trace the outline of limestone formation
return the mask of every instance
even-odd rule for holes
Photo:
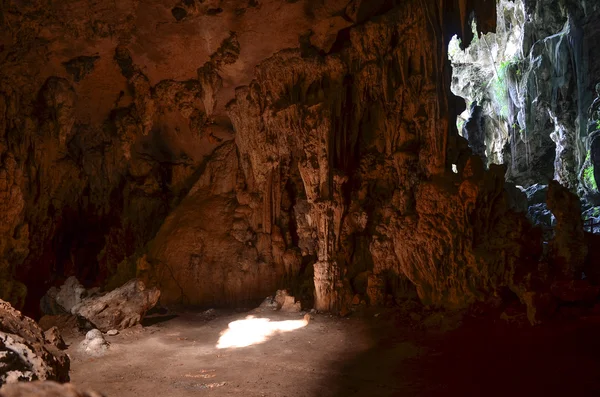
[[[590,162],[593,167],[593,171],[594,181],[597,187],[600,182],[600,105],[600,82],[596,86],[596,96],[588,111],[588,124],[589,148],[590,156],[585,160]],[[583,177],[583,183],[588,182],[588,178]],[[588,164],[584,164],[584,169],[590,165]],[[592,186],[586,186],[589,189],[594,187]]]
[[[209,162],[215,147],[233,139],[236,133],[224,108],[235,96],[235,88],[252,82],[255,66],[279,51],[301,46],[309,53],[339,51],[338,33],[387,10],[387,4],[351,1],[295,2],[234,0],[226,5],[215,2],[153,2],[150,8],[127,7],[125,12],[120,4],[98,5],[85,0],[48,5],[10,1],[3,6],[2,21],[6,31],[0,44],[3,56],[0,62],[0,281],[0,296],[35,314],[42,295],[51,287],[74,275],[85,287],[102,285],[113,289],[138,274],[137,265],[165,219],[185,197]],[[274,217],[294,222],[294,208],[287,206],[285,214],[272,214],[258,206],[250,232],[239,223],[227,233],[242,241],[257,238],[261,258],[259,262],[250,254],[252,278],[257,280],[274,267],[288,266],[290,275],[303,270],[288,224],[277,233]],[[277,269],[270,284],[249,294],[254,301],[275,288],[283,273]],[[252,201],[261,193],[254,181],[243,181],[239,191]],[[464,31],[458,14],[447,25]],[[314,242],[308,229],[301,241],[309,248]],[[431,15],[444,12],[433,4],[427,6]],[[490,10],[474,4],[486,17]],[[211,269],[221,266],[218,262],[205,264]],[[273,206],[279,206],[279,196],[273,198]],[[463,19],[470,10],[461,8]],[[443,51],[440,38],[436,51]]]
[[[447,0],[368,1],[364,0],[152,1],[140,8],[85,0],[45,3],[8,0],[0,17],[7,28],[0,46],[0,296],[36,314],[43,294],[42,310],[55,315],[63,309],[86,319],[90,326],[104,332],[137,324],[156,302],[210,307],[255,305],[271,292],[286,288],[307,307],[343,314],[357,301],[381,306],[418,298],[427,305],[461,309],[509,290],[526,305],[533,323],[553,313],[556,303],[590,298],[596,289],[572,282],[595,270],[579,215],[579,202],[556,184],[550,184],[548,205],[529,187],[555,178],[572,193],[581,185],[588,145],[586,112],[592,103],[590,76],[600,76],[600,62],[591,59],[587,43],[600,38],[593,25],[598,5],[554,0],[499,1]],[[473,113],[461,136],[454,121],[466,106],[451,90],[473,103]],[[111,292],[97,297],[88,295],[92,287]],[[286,306],[296,311],[298,303],[287,298]],[[456,33],[463,41],[447,47]]]
[[[181,204],[170,214],[150,245],[148,259],[153,267],[153,275],[162,292],[161,299],[162,304],[179,303],[203,306],[208,305],[246,305],[276,289],[278,280],[285,275],[283,257],[274,258],[271,248],[275,233],[266,233],[252,226],[261,222],[262,213],[257,210],[257,199],[244,188],[244,183],[240,176],[237,150],[233,142],[227,142],[216,150],[204,171]]]
[[[13,383],[23,381],[46,380],[55,380],[61,382],[69,381],[69,372],[70,360],[66,353],[60,350],[61,347],[55,338],[60,338],[59,334],[52,338],[47,338],[39,326],[31,319],[23,315],[6,302],[0,300],[0,386],[7,383]]]
[[[511,1],[499,0],[498,5],[498,29],[475,40],[464,54],[454,46],[451,55],[454,67],[453,91],[470,101],[477,101],[484,104],[484,133],[491,161],[509,163],[507,177],[514,182],[526,186],[555,179],[573,191],[583,189],[589,193],[590,188],[582,176],[582,171],[589,167],[586,157],[595,132],[589,128],[592,115],[587,112],[593,98],[594,86],[597,82],[589,78],[598,67],[597,58],[591,49],[600,36],[595,26],[598,4],[587,6],[586,2],[574,1],[559,7],[557,0],[525,0]]]
[[[42,298],[41,305],[42,312],[50,315],[64,313],[70,313],[73,307],[79,304],[86,295],[86,289],[78,281],[75,276],[70,276],[60,288],[53,287],[49,289],[45,296]]]
[[[71,313],[85,319],[93,327],[105,332],[114,329],[121,330],[139,324],[145,316],[146,312],[156,304],[160,296],[160,291],[156,288],[147,288],[141,280],[133,279],[122,286],[101,296],[88,298],[76,305],[71,309]]]
[[[105,354],[109,347],[108,343],[105,339],[101,331],[97,329],[92,329],[86,333],[85,339],[79,344],[78,349],[82,352],[90,356],[99,357]]]
[[[264,310],[271,310],[275,311],[280,310],[284,312],[296,313],[301,311],[302,307],[301,302],[296,300],[294,296],[289,295],[287,290],[278,290],[274,296],[270,296],[265,299],[260,305],[257,310],[259,311]]]
[[[301,312],[301,301],[296,301],[294,296],[290,296],[286,290],[278,290],[275,296],[275,300],[277,304],[281,311],[288,312]]]

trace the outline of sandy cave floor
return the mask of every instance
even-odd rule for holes
[[[308,326],[271,335],[261,342],[244,347],[217,348],[222,332],[233,322],[242,333],[228,338],[225,343],[248,344],[259,336],[261,327],[268,325],[297,327],[303,315],[265,311],[244,313],[218,312],[216,316],[190,312],[147,318],[144,327],[138,326],[106,339],[111,343],[109,352],[97,359],[86,356],[76,350],[83,335],[72,335],[66,338],[72,360],[71,379],[76,385],[101,391],[108,397],[175,396],[410,396],[600,396],[600,319],[594,318],[546,326],[510,325],[497,319],[461,319],[458,329],[443,331],[446,323],[453,329],[459,322],[451,317],[442,317],[433,331],[395,311],[366,312],[345,318],[314,314]],[[245,319],[250,314],[258,321],[234,323]]]

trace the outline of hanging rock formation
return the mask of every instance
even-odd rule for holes
[[[35,314],[41,297],[50,287],[60,285],[68,276],[76,276],[86,288],[93,286],[117,287],[134,276],[146,245],[155,235],[166,217],[194,185],[210,154],[220,143],[233,140],[234,132],[224,110],[236,87],[251,82],[254,66],[280,49],[299,46],[299,37],[318,36],[321,47],[330,46],[338,31],[349,24],[340,22],[340,12],[354,7],[362,21],[379,12],[381,6],[360,6],[361,2],[329,1],[325,3],[235,0],[222,7],[215,2],[186,1],[179,4],[157,0],[142,6],[136,3],[92,4],[86,0],[52,4],[8,0],[3,3],[0,21],[3,33],[0,44],[0,296]],[[262,23],[277,14],[274,23]]]
[[[93,4],[85,0],[50,5],[9,0],[3,18],[8,28],[0,62],[0,257],[0,295],[33,311],[46,291],[73,275],[85,286],[111,291],[101,297],[73,296],[73,311],[102,331],[136,324],[161,295],[161,303],[205,306],[254,304],[281,286],[319,310],[345,313],[354,299],[376,305],[418,297],[426,304],[460,309],[510,289],[527,306],[533,323],[551,308],[550,277],[538,266],[543,260],[542,232],[527,220],[524,194],[504,177],[526,185],[555,175],[572,190],[582,151],[554,150],[549,131],[538,139],[519,95],[527,91],[544,118],[560,120],[553,124],[557,145],[573,141],[573,125],[580,125],[581,112],[555,113],[574,93],[572,65],[561,64],[555,91],[530,93],[511,65],[509,113],[501,122],[514,121],[530,135],[519,137],[512,126],[488,132],[501,121],[492,118],[484,94],[476,98],[484,113],[468,124],[469,140],[460,136],[454,123],[464,104],[450,92],[452,78],[447,44],[456,33],[468,44],[473,38],[470,15],[477,15],[478,30],[493,31],[497,22],[495,0],[320,1],[199,1]],[[568,239],[582,237],[557,213],[557,227],[552,259],[565,279],[576,277],[587,261],[566,250]],[[565,27],[563,19],[553,25],[524,27],[533,56],[527,67],[531,82],[547,78],[549,54],[540,43],[543,28]],[[586,10],[563,37],[570,37],[591,18]],[[512,17],[500,16],[506,34],[518,20],[516,7]],[[559,208],[562,199],[575,209],[575,201],[557,192],[550,208]],[[520,15],[542,12],[527,1]],[[489,72],[472,72],[473,77],[491,79]],[[572,269],[564,265],[571,255],[576,261]],[[587,97],[577,96],[577,106],[583,106]],[[508,158],[507,167],[491,164]],[[38,59],[48,57],[42,69]],[[497,44],[489,51],[501,53]]]
[[[34,312],[43,293],[73,275],[87,288],[97,286],[111,289],[138,275],[162,287],[165,302],[232,304],[259,299],[297,275],[315,269],[317,307],[337,310],[351,295],[351,280],[371,270],[369,234],[378,222],[370,218],[371,208],[361,208],[370,189],[378,192],[368,206],[388,201],[402,180],[391,176],[375,181],[391,167],[411,166],[414,172],[406,193],[420,180],[447,172],[447,150],[458,152],[448,143],[455,106],[448,91],[449,69],[444,55],[450,32],[460,32],[470,41],[467,16],[473,11],[482,17],[484,29],[493,29],[495,19],[493,1],[414,1],[407,3],[330,0],[325,2],[234,1],[230,4],[154,1],[143,8],[90,5],[84,0],[66,4],[21,3],[9,0],[1,19],[6,29],[0,66],[0,135],[2,228],[0,232],[0,279],[2,296]],[[272,24],[257,23],[276,12],[279,18]],[[264,111],[280,113],[260,120]],[[41,68],[40,53],[48,59]],[[395,154],[399,147],[409,155]],[[363,107],[359,101],[374,101]]]
[[[435,70],[444,60],[423,48],[436,48],[432,31],[426,28],[400,36],[401,26],[390,21],[415,21],[416,27],[428,19],[427,9],[415,3],[407,3],[377,20],[350,31],[350,44],[338,53],[322,58],[303,57],[300,52],[285,51],[262,63],[252,84],[238,90],[236,101],[229,106],[245,176],[263,193],[262,202],[269,210],[278,204],[270,201],[283,189],[287,175],[299,174],[302,184],[295,190],[305,192],[300,198],[309,205],[307,213],[294,213],[306,217],[308,222],[295,221],[298,225],[307,224],[312,232],[317,259],[315,266],[315,307],[320,310],[342,311],[352,298],[351,284],[361,271],[369,271],[368,288],[372,304],[387,293],[398,294],[403,279],[412,281],[422,301],[442,306],[463,307],[499,288],[509,287],[518,292],[526,289],[516,270],[519,266],[524,274],[534,268],[541,243],[524,216],[512,210],[504,182],[504,168],[498,167],[487,173],[480,159],[460,150],[462,139],[453,135],[452,141],[441,140],[448,126],[446,103],[437,102],[436,89],[444,80]],[[362,256],[361,250],[367,249],[373,268],[352,261],[353,255]],[[373,236],[371,242],[361,246],[354,245],[363,233]],[[453,177],[448,170],[450,162],[458,162],[459,175]],[[455,150],[454,158],[445,161],[447,150]],[[429,37],[433,47],[419,45]],[[383,68],[374,67],[385,59]]]
[[[556,180],[574,192],[583,189],[586,193],[590,190],[580,174],[588,166],[586,158],[590,145],[588,109],[592,103],[595,80],[589,76],[595,76],[600,64],[592,49],[600,36],[597,26],[599,4],[580,1],[563,2],[556,0],[525,0],[511,1],[499,0],[498,5],[498,24],[496,32],[481,35],[464,53],[454,45],[451,55],[454,68],[453,91],[470,102],[476,101],[484,106],[485,141],[488,147],[487,153],[491,162],[509,164],[507,179],[524,186]]]

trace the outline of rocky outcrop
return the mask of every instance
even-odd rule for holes
[[[133,279],[122,286],[101,296],[88,298],[83,300],[71,308],[71,313],[83,318],[94,327],[104,332],[114,329],[121,330],[139,324],[145,316],[146,312],[156,305],[160,296],[160,291],[156,288],[147,288],[142,280]]]
[[[162,290],[161,303],[179,303],[197,305],[243,305],[260,299],[274,289],[286,274],[284,255],[285,248],[280,244],[281,236],[276,229],[268,233],[256,227],[262,220],[257,198],[245,189],[245,183],[239,169],[237,148],[233,142],[228,142],[217,149],[201,176],[183,201],[169,216],[150,245],[148,261],[153,267],[153,278]]]
[[[146,312],[156,305],[160,296],[160,291],[156,288],[147,288],[143,281],[134,279],[107,293],[101,293],[98,288],[87,290],[81,285],[75,277],[69,277],[60,288],[52,287],[41,300],[41,311],[48,315],[75,315],[90,327],[98,327],[105,331],[115,328],[120,329],[137,325],[143,318]]]
[[[485,164],[487,164],[485,138],[485,132],[483,108],[476,103],[478,102],[473,102],[471,105],[470,115],[463,128],[463,136],[469,141],[469,146],[473,151],[473,153],[481,157]]]
[[[98,9],[86,0],[77,0],[78,7],[26,5],[9,0],[7,54],[0,66],[0,160],[0,280],[3,293],[21,306],[26,290],[15,278],[26,281],[36,308],[40,293],[74,275],[84,287],[101,286],[111,289],[136,276],[135,280],[101,297],[84,297],[71,278],[67,290],[53,290],[61,304],[100,330],[119,329],[138,323],[160,295],[162,303],[209,306],[254,304],[279,287],[287,287],[307,305],[312,299],[317,310],[345,313],[353,300],[377,305],[416,297],[431,305],[461,309],[510,289],[527,306],[534,322],[551,311],[557,300],[592,294],[569,284],[590,261],[567,248],[569,239],[579,239],[578,224],[568,221],[577,203],[553,186],[549,208],[556,211],[556,235],[548,259],[562,277],[555,281],[543,267],[542,231],[527,222],[523,194],[504,177],[525,185],[555,176],[572,190],[580,151],[573,151],[573,126],[580,122],[567,98],[575,97],[573,83],[582,72],[565,63],[565,54],[577,55],[577,25],[564,25],[563,18],[545,26],[524,25],[526,16],[554,8],[547,2],[510,2],[497,19],[495,1],[446,0],[281,2],[276,0],[222,2],[156,2],[125,12],[116,3]],[[452,79],[447,47],[453,34],[460,33],[466,45],[474,38],[470,17],[475,12],[479,30],[490,31],[498,21],[498,36],[475,35],[480,44],[466,53],[469,59],[487,53],[487,61],[469,70],[473,80],[486,82],[484,95]],[[458,86],[481,106],[466,127],[468,140],[460,136],[453,122],[463,106],[449,89]],[[509,62],[502,71],[488,69],[526,47],[530,63]],[[507,110],[490,103],[490,81],[506,82],[496,94],[507,103]],[[40,54],[49,57],[43,68],[37,66]],[[548,47],[561,53],[556,65]],[[568,28],[557,36],[543,30]],[[546,89],[550,74],[560,80]],[[292,289],[310,290],[310,299]],[[578,106],[585,104],[585,97],[576,96]],[[517,41],[521,32],[531,41]],[[491,110],[505,115],[492,119]]]
[[[508,179],[523,186],[557,180],[574,192],[591,190],[580,174],[588,166],[586,158],[592,138],[588,130],[589,120],[588,110],[593,98],[593,88],[597,82],[591,77],[599,66],[591,48],[600,36],[597,27],[597,6],[578,1],[563,3],[556,0],[529,0],[509,1],[499,0],[498,5],[498,27],[496,32],[482,35],[463,53],[455,44],[451,53],[454,70],[453,91],[471,102],[475,101],[483,105],[485,137],[491,162],[510,164],[506,174]]]
[[[12,384],[4,386],[0,391],[0,397],[103,397],[103,395],[92,391],[83,391],[71,384],[61,384],[51,381],[38,381],[34,382]]]
[[[339,31],[350,23],[341,16],[352,1],[296,2],[234,0],[228,4],[154,1],[146,7],[92,4],[86,0],[65,4],[24,3],[10,0],[3,4],[0,73],[0,296],[33,313],[37,312],[41,295],[53,285],[57,286],[73,275],[86,287],[99,286],[117,287],[136,275],[136,265],[168,214],[192,188],[215,147],[233,138],[234,132],[223,108],[234,96],[235,87],[250,83],[255,65],[279,50],[299,46],[299,35],[307,39],[314,28],[313,42],[323,48],[333,47]],[[359,6],[360,22],[380,12],[383,5]]]
[[[55,380],[61,382],[69,381],[69,372],[70,360],[66,353],[62,352],[54,339],[46,337],[41,328],[31,319],[23,315],[6,302],[0,300],[0,386],[7,383],[13,383],[23,381],[46,380]]]
[[[237,133],[236,139],[245,176],[263,193],[261,203],[277,215],[277,202],[271,202],[288,182],[279,178],[299,174],[301,182],[296,188],[301,199],[308,204],[303,213],[296,212],[296,225],[308,225],[307,230],[297,230],[299,239],[312,239],[317,261],[315,265],[315,307],[320,310],[341,310],[351,301],[353,278],[363,271],[370,271],[368,291],[374,304],[387,294],[400,294],[403,278],[413,282],[422,301],[442,306],[463,307],[503,286],[514,287],[515,291],[527,290],[521,277],[533,269],[541,250],[541,235],[534,232],[524,216],[513,211],[504,184],[504,167],[486,173],[481,161],[469,156],[459,137],[453,136],[447,141],[438,141],[449,127],[444,111],[449,112],[428,89],[444,84],[433,71],[436,62],[442,62],[435,53],[420,52],[423,47],[415,43],[434,39],[427,30],[414,32],[414,43],[405,33],[401,47],[394,39],[402,26],[390,21],[427,20],[427,10],[408,3],[373,23],[350,31],[350,45],[338,54],[320,59],[304,58],[298,53],[286,51],[260,65],[255,82],[238,91],[237,100],[228,107]],[[369,257],[373,267],[361,268],[369,263],[353,263],[352,256]],[[371,244],[358,246],[362,232],[374,236]],[[389,65],[380,70],[369,61],[389,59]],[[458,175],[452,178],[449,169],[452,162],[457,163]],[[378,47],[369,41],[376,36]],[[308,248],[302,255],[311,255]]]
[[[598,190],[598,183],[600,183],[600,82],[596,86],[596,96],[588,111],[588,128],[587,132],[589,137],[589,156],[586,158],[580,178],[582,180],[585,190],[590,191]],[[593,182],[591,179],[589,173],[590,164],[593,169]],[[595,184],[596,189],[593,188]]]

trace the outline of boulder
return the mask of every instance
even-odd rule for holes
[[[275,296],[270,296],[265,299],[261,304],[257,310],[261,310],[269,309],[275,311],[280,310],[286,312],[301,312],[301,302],[296,300],[294,296],[290,296],[286,290],[277,290]]]
[[[270,309],[274,311],[278,310],[280,307],[279,305],[273,296],[268,296],[270,297],[266,297],[259,307],[259,309]]]
[[[103,332],[114,329],[121,330],[139,324],[148,310],[155,306],[160,296],[160,291],[156,288],[147,288],[141,280],[133,279],[122,286],[104,295],[85,299],[80,303],[72,308],[71,313],[85,319],[95,328]]]
[[[57,326],[54,326],[44,332],[44,337],[47,342],[59,349],[66,349],[67,346],[63,339],[59,329]]]
[[[287,296],[282,306],[281,311],[293,313],[297,313],[301,311],[301,304],[299,301],[295,303],[295,298],[292,296]]]
[[[34,381],[36,382],[10,384],[3,387],[0,391],[0,397],[103,397],[103,395],[92,391],[83,391],[70,384],[62,384],[52,381]]]
[[[79,348],[80,351],[87,354],[92,356],[97,357],[101,356],[105,354],[109,347],[108,343],[105,339],[101,331],[97,329],[93,329],[88,331],[84,340],[80,343]]]
[[[47,340],[41,328],[31,319],[23,315],[6,302],[0,300],[0,385],[7,383],[12,383],[20,381],[47,380],[55,380],[61,382],[65,382],[69,380],[70,361],[68,356],[58,348],[56,344]]]
[[[70,276],[60,288],[51,287],[41,301],[40,307],[43,313],[51,315],[66,313],[70,313],[72,308],[80,303],[86,296],[86,289],[79,282],[75,276]]]
[[[281,311],[288,312],[301,312],[301,305],[300,301],[296,302],[294,296],[290,296],[286,290],[277,290],[275,297],[275,301],[278,307]]]

